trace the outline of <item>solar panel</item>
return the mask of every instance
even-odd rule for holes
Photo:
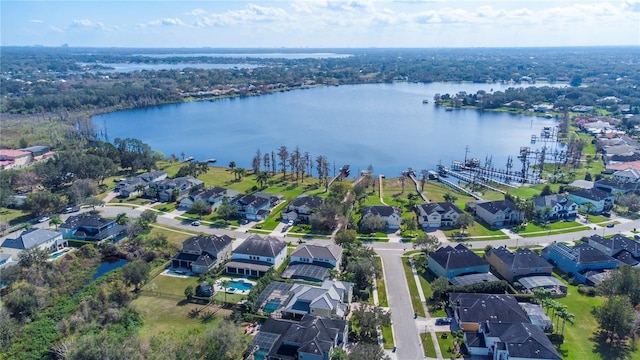
[[[310,264],[290,264],[287,268],[282,275],[283,278],[294,278],[313,279],[322,280],[328,277],[329,273],[328,268],[316,265]]]
[[[457,286],[463,286],[476,284],[481,283],[499,281],[497,277],[490,273],[482,273],[480,274],[473,274],[458,276],[453,278],[449,281],[452,285]]]

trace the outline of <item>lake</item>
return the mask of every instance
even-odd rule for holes
[[[302,152],[308,151],[312,158],[324,154],[337,171],[344,164],[351,165],[352,177],[372,164],[375,173],[396,176],[411,166],[417,170],[432,169],[439,163],[449,166],[453,160],[463,160],[468,146],[468,157],[476,157],[483,161],[490,155],[496,168],[505,168],[508,156],[514,157],[514,170],[520,170],[520,165],[516,157],[521,146],[537,147],[530,144],[531,134],[539,135],[543,127],[556,125],[555,119],[469,110],[448,111],[432,104],[435,93],[449,93],[504,90],[510,86],[498,84],[438,83],[424,84],[401,83],[321,87],[278,93],[263,96],[185,103],[116,112],[93,117],[98,131],[106,126],[109,139],[132,137],[140,139],[167,156],[174,154],[179,157],[182,152],[200,161],[215,157],[221,167],[234,160],[241,167],[250,168],[252,159],[259,148],[262,153],[276,151],[284,144],[291,151],[298,145]],[[423,104],[423,99],[428,99],[429,104]]]
[[[257,65],[237,63],[239,64],[228,64],[186,63],[164,64],[127,63],[97,63],[91,64],[81,63],[80,66],[95,65],[99,65],[113,68],[111,69],[104,69],[93,71],[91,72],[109,73],[143,71],[176,70],[182,70],[187,68],[194,69],[202,69],[206,70],[211,69],[232,69],[236,68],[241,69],[252,69],[260,66]]]

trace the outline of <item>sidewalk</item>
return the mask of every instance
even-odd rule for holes
[[[426,306],[426,298],[424,294],[423,290],[420,284],[419,276],[413,260],[413,254],[410,258],[410,264],[422,306],[423,306],[425,314],[426,314],[424,319],[418,318],[417,317],[416,322],[418,333],[423,325],[426,333],[427,329],[431,336],[434,348],[435,348],[437,359],[443,359],[442,353],[437,339],[437,335],[434,327],[431,320],[431,317]]]

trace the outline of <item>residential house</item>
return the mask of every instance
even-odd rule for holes
[[[469,204],[469,206],[474,212],[477,217],[478,217],[490,226],[495,227],[501,227],[506,225],[517,224],[521,223],[524,218],[524,212],[517,209],[515,203],[509,200],[500,200],[496,201],[476,201]]]
[[[283,220],[289,220],[302,222],[309,223],[309,218],[313,211],[321,207],[324,203],[324,199],[316,196],[306,195],[300,195],[290,203],[283,215]]]
[[[597,214],[611,209],[614,203],[615,195],[598,188],[594,188],[592,189],[575,191],[568,194],[568,198],[572,200],[580,206],[580,208],[586,211],[589,210],[585,204],[589,203],[593,205],[593,208],[589,211],[592,213]]]
[[[64,223],[59,226],[59,230],[62,234],[64,239],[75,239],[93,241],[100,241],[108,239],[114,239],[126,232],[126,226],[116,224],[114,220],[106,219],[97,214],[81,214],[79,215],[70,216]]]
[[[155,171],[151,172],[148,172],[132,177],[120,180],[114,189],[115,192],[119,192],[119,197],[126,198],[143,194],[148,187],[150,183],[163,180],[167,178],[167,173],[164,171]]]
[[[376,205],[372,206],[367,206],[362,208],[362,214],[361,221],[362,221],[371,216],[378,216],[382,218],[385,222],[389,230],[396,230],[400,228],[401,222],[401,213],[399,208],[391,206],[383,205]]]
[[[527,323],[502,323],[490,321],[482,324],[478,332],[464,332],[464,345],[470,355],[489,357],[494,360],[508,360],[512,359],[523,360],[536,360],[540,359],[551,360],[561,360],[562,358],[543,330],[539,327],[535,325]]]
[[[226,235],[219,236],[213,235],[197,235],[189,238],[184,241],[182,245],[182,251],[172,258],[172,266],[175,268],[185,268],[197,274],[202,274],[207,272],[213,268],[220,265],[225,261],[231,257],[231,247],[233,239]]]
[[[427,229],[448,228],[453,227],[458,216],[463,214],[463,211],[458,208],[455,204],[447,202],[439,202],[435,203],[421,204],[415,206],[415,210],[417,215],[418,223],[422,228]]]
[[[33,157],[31,152],[23,150],[9,149],[0,149],[0,169],[7,169],[18,168],[27,165],[33,161]]]
[[[566,274],[585,284],[587,283],[587,278],[594,272],[601,272],[607,269],[613,269],[617,268],[619,264],[617,260],[590,245],[585,243],[577,245],[571,248],[562,243],[555,243],[544,248],[541,253],[542,257],[553,264]]]
[[[282,278],[321,282],[330,276],[330,269],[338,269],[342,260],[342,248],[335,244],[319,245],[301,244],[290,256],[290,262],[286,269],[281,273]]]
[[[272,267],[278,268],[284,261],[287,255],[286,243],[272,236],[268,236],[264,238],[256,234],[253,234],[236,247],[232,252],[232,260],[226,264],[226,272],[230,274],[235,274],[244,276],[261,277]]]
[[[190,208],[193,204],[195,202],[199,200],[204,201],[210,204],[212,210],[216,209],[221,205],[224,198],[230,199],[240,194],[234,190],[227,189],[220,187],[213,187],[199,192],[194,192],[190,194],[186,197],[181,200],[180,205],[181,208]]]
[[[352,300],[353,290],[353,284],[346,282],[330,280],[325,280],[321,286],[315,286],[297,283],[293,284],[281,282],[273,282],[268,285],[256,301],[257,307],[264,313],[275,317],[299,319],[308,314],[330,318],[344,318],[347,314],[348,307]]]
[[[279,201],[278,195],[263,193],[253,193],[255,194],[243,195],[238,195],[230,202],[238,206],[240,214],[244,216],[248,220],[257,221],[264,220],[269,214],[271,210]]]
[[[515,323],[530,323],[528,315],[518,303],[514,296],[502,294],[462,293],[449,293],[449,303],[454,319],[458,322],[459,328],[466,332],[477,332],[481,331],[481,325],[487,322],[495,322],[512,324]]]
[[[310,315],[306,315],[299,321],[269,318],[264,322],[248,347],[245,357],[254,354],[265,360],[302,360],[306,359],[329,360],[333,351],[337,349],[343,349],[348,340],[348,322],[340,319],[331,319]]]
[[[190,193],[204,188],[204,181],[190,177],[179,177],[172,179],[165,179],[149,183],[149,186],[145,193],[148,197],[157,197],[158,200],[162,202],[167,202],[174,201]]]
[[[448,246],[442,247],[435,251],[428,254],[428,268],[438,277],[445,277],[450,280],[457,276],[468,274],[481,273],[489,273],[490,266],[488,262],[461,244],[459,244],[454,247]]]
[[[621,181],[605,178],[595,182],[594,185],[595,188],[603,190],[611,195],[616,196],[619,194],[626,194],[634,192],[639,189],[639,183],[635,182]]]
[[[68,246],[67,240],[63,239],[63,235],[59,232],[45,229],[33,228],[22,232],[16,239],[6,238],[2,245],[4,247],[12,248],[22,250],[28,250],[33,248],[37,248],[49,252],[53,252]]]
[[[614,258],[620,262],[620,266],[625,265],[636,266],[640,261],[640,242],[628,238],[619,234],[616,234],[609,238],[605,238],[597,234],[590,236],[588,244],[607,255]]]
[[[621,182],[626,182],[639,183],[640,181],[640,170],[632,168],[628,168],[624,170],[619,170],[613,173],[613,177],[612,175],[613,180]]]
[[[550,194],[552,195],[539,196],[532,199],[534,206],[534,211],[540,214],[541,217],[547,217],[541,220],[552,221],[563,219],[576,219],[578,212],[578,205],[573,201],[559,194]]]
[[[484,256],[487,262],[506,280],[511,283],[524,276],[535,275],[551,275],[553,270],[553,266],[535,252],[527,248],[519,248],[512,252],[506,246],[496,248],[492,248],[485,252]]]
[[[0,253],[0,269],[9,267],[10,266],[17,264],[17,262],[14,262],[11,254],[4,253]],[[0,289],[1,288],[4,286],[0,285]]]

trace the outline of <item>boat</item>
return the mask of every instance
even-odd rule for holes
[[[214,158],[210,158],[205,162],[210,163],[215,163],[217,160]]]
[[[422,101],[423,104],[428,104],[429,100],[428,102],[428,99],[425,99],[423,100]]]
[[[448,111],[453,111],[453,107],[446,107],[445,110]]]

